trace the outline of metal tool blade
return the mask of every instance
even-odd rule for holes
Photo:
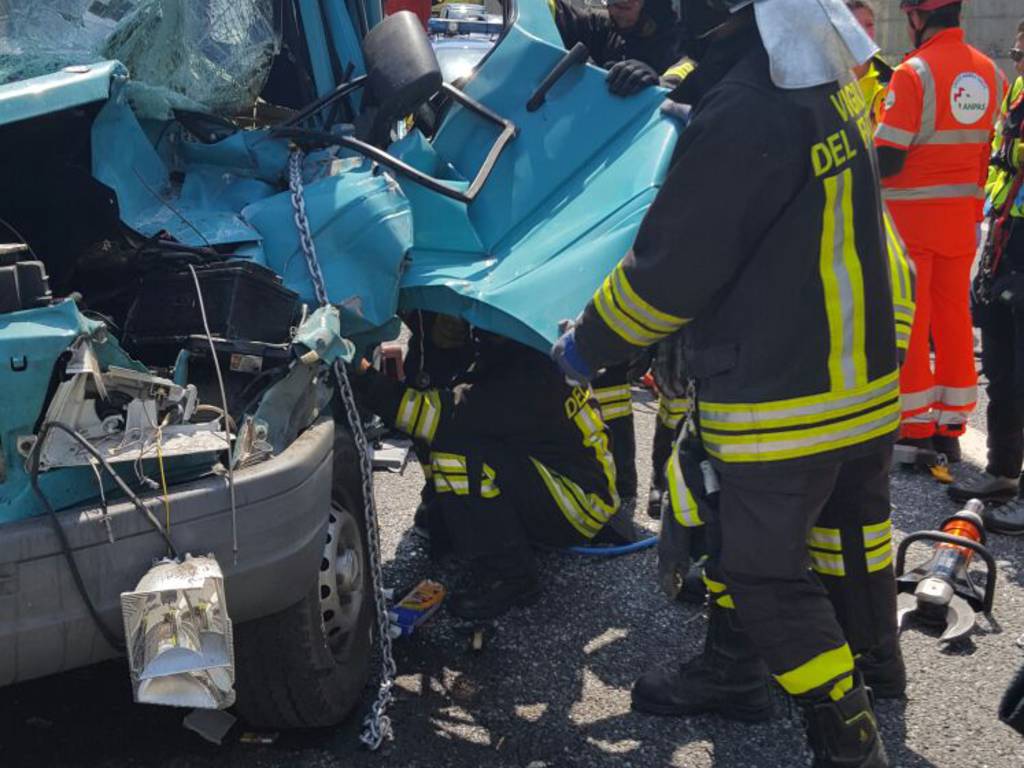
[[[902,631],[905,618],[910,614],[916,611],[918,606],[916,597],[913,593],[903,592],[898,595],[897,604],[897,627],[899,631]]]
[[[948,643],[964,637],[973,629],[976,619],[976,613],[964,599],[955,595],[947,608],[947,628],[939,640],[940,643]]]

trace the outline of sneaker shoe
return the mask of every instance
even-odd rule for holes
[[[1015,536],[1024,535],[1024,500],[1016,498],[1006,504],[996,507],[988,507],[983,511],[982,516],[986,530],[992,533]]]
[[[948,494],[956,502],[966,502],[974,498],[988,502],[1006,502],[1017,496],[1019,489],[1019,478],[1005,477],[985,473],[980,478],[967,480],[954,484],[948,488]]]

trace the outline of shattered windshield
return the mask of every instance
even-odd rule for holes
[[[67,66],[116,58],[127,66],[133,81],[130,97],[151,117],[162,117],[172,107],[202,109],[223,114],[241,114],[251,109],[267,78],[279,42],[274,23],[273,0],[0,0],[0,84],[48,74]]]

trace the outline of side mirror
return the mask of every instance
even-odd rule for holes
[[[419,18],[410,11],[401,11],[384,19],[365,36],[363,46],[368,78],[368,88],[378,109],[377,122],[397,120],[411,113],[442,88],[442,74],[432,47]]]

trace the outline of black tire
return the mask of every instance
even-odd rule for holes
[[[328,542],[320,574],[310,573],[310,589],[301,601],[280,612],[242,625],[236,629],[237,711],[248,724],[256,728],[277,729],[324,727],[334,725],[345,719],[361,699],[370,671],[374,635],[375,613],[370,582],[358,458],[351,436],[339,423],[334,448],[332,494],[328,539],[337,531],[337,542],[344,542],[346,550],[358,553],[359,580],[365,587],[359,591],[331,596],[323,575],[330,570],[327,556],[332,542]],[[339,624],[331,609],[336,606],[335,599],[344,604],[345,624]]]

